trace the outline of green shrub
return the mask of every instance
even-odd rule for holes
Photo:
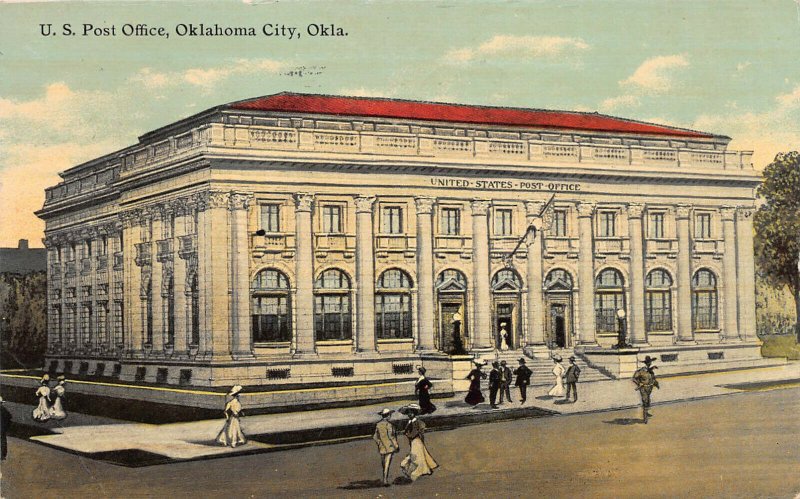
[[[767,335],[762,337],[763,343],[761,349],[761,353],[763,357],[784,357],[793,360],[800,360],[800,346],[793,335]]]

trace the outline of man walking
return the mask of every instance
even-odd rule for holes
[[[0,397],[0,452],[2,460],[6,460],[8,451],[7,434],[12,420],[12,416],[5,406],[4,407],[2,397]]]
[[[490,371],[489,378],[490,404],[492,409],[496,409],[499,407],[496,404],[497,393],[501,386],[501,382],[502,372],[499,364],[496,360],[492,364],[492,370]]]
[[[645,366],[638,369],[634,374],[632,380],[636,384],[636,388],[640,393],[642,404],[642,421],[646,424],[648,420],[648,410],[650,406],[650,397],[653,387],[659,388],[659,384],[656,378],[654,371],[655,367],[651,367],[651,364],[655,359],[647,355],[643,361]]]
[[[394,411],[385,408],[379,413],[381,420],[377,423],[373,438],[377,444],[379,452],[381,456],[383,468],[383,486],[389,486],[389,471],[393,455],[399,451],[399,447],[395,427],[388,419]]]
[[[527,388],[530,383],[532,372],[526,365],[526,362],[524,358],[518,358],[519,366],[513,373],[516,377],[515,385],[519,388],[521,398],[520,403],[524,404],[526,400],[526,394]]]
[[[501,376],[500,399],[500,404],[503,404],[504,400],[504,394],[509,403],[514,401],[511,399],[510,388],[513,376],[512,370],[508,367],[506,361],[502,360],[500,363],[501,369]]]
[[[569,359],[570,365],[567,369],[565,376],[567,386],[567,390],[565,400],[568,401],[572,392],[573,398],[572,403],[576,402],[578,397],[576,384],[578,380],[581,370],[575,363],[576,358],[572,355]]]

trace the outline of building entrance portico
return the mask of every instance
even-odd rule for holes
[[[439,348],[442,352],[449,353],[456,351],[456,337],[460,338],[462,348],[467,346],[467,337],[465,313],[467,283],[465,275],[458,270],[448,269],[440,273],[436,283],[438,306],[438,324]]]
[[[559,268],[550,272],[545,280],[545,312],[548,316],[546,321],[545,342],[550,349],[566,348],[573,346],[573,303],[572,296],[573,288],[572,279],[569,273]]]
[[[512,269],[504,269],[495,274],[492,281],[493,304],[492,308],[493,316],[493,346],[499,350],[511,350],[519,348],[522,342],[520,336],[520,310],[522,283],[518,274]]]

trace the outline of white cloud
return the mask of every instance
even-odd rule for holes
[[[603,112],[612,112],[621,109],[629,109],[641,106],[640,105],[640,101],[638,97],[633,95],[623,95],[615,97],[607,98],[600,103],[599,110]]]
[[[631,76],[624,80],[620,81],[620,85],[636,89],[645,93],[662,93],[669,90],[673,86],[674,82],[675,73],[690,66],[690,64],[686,56],[682,55],[670,55],[668,56],[658,56],[647,59],[637,68]]]
[[[209,91],[216,85],[233,76],[264,74],[277,74],[287,67],[286,63],[270,59],[239,59],[230,64],[222,66],[203,68],[192,68],[179,72],[157,72],[150,68],[143,68],[131,78],[131,82],[140,83],[151,89],[156,89],[187,84]]]
[[[746,70],[750,65],[751,67],[752,63],[748,61],[744,61],[737,64],[736,69],[739,72]]]
[[[364,87],[340,88],[337,93],[341,95],[356,97],[366,97],[387,98],[395,96],[396,94],[395,90],[384,90],[370,89]]]
[[[497,58],[548,59],[560,56],[576,54],[591,48],[583,39],[557,36],[529,36],[497,35],[476,47],[454,49],[445,54],[445,62],[466,63],[476,59]]]

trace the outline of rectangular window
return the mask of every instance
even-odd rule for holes
[[[445,235],[458,235],[461,233],[460,228],[460,210],[457,208],[442,208],[440,214],[440,234]]]
[[[497,236],[507,236],[512,234],[512,209],[495,209],[494,226],[494,234]]]
[[[694,291],[692,295],[692,304],[693,330],[714,330],[718,329],[717,307],[717,296],[715,291]]]
[[[664,238],[664,219],[665,217],[663,212],[656,212],[654,213],[650,213],[649,218],[649,238],[658,239]]]
[[[76,296],[76,288],[74,287],[68,287],[70,288],[66,288],[66,298],[70,299],[74,299]]]
[[[82,297],[85,298],[91,298],[92,292],[92,287],[90,286],[83,286],[82,289]]]
[[[58,263],[62,261],[62,248],[60,245],[56,247],[56,251],[54,253],[54,263]]]
[[[114,338],[117,345],[121,345],[123,342],[123,303],[120,301],[114,303]]]
[[[104,342],[106,338],[107,326],[107,315],[108,311],[106,303],[99,303],[97,310],[96,325],[96,329],[98,337]]]
[[[85,241],[85,253],[84,257],[87,258],[91,258],[93,254],[93,248],[92,239],[91,241],[90,239]]]
[[[67,342],[75,342],[75,305],[67,305],[66,310],[64,328]]]
[[[616,212],[610,211],[601,211],[599,214],[599,218],[598,237],[616,237]]]
[[[322,207],[322,233],[337,234],[342,232],[342,227],[341,218],[342,210],[341,206],[331,205],[326,205]]]
[[[62,335],[61,318],[61,305],[54,305],[52,308],[51,325],[51,329],[53,332],[55,337],[59,342],[63,341]]]
[[[382,233],[387,234],[402,234],[403,232],[402,207],[388,206],[383,208],[382,213]]]
[[[100,244],[98,249],[99,255],[104,256],[102,255],[107,255],[108,249],[108,237],[105,235],[103,235],[100,240]]]
[[[315,332],[317,340],[348,340],[352,339],[352,331],[350,307],[350,299],[349,295],[317,295],[315,298]]]
[[[68,261],[75,261],[76,257],[76,244],[74,243],[70,243],[69,250],[69,255]]]
[[[261,205],[261,229],[268,233],[275,233],[280,232],[280,223],[279,216],[280,212],[279,210],[280,206],[276,204]]]
[[[411,321],[411,297],[407,294],[381,294],[376,296],[376,302],[375,306],[376,316],[376,328],[378,339],[393,339],[412,338]]]
[[[553,219],[552,230],[553,236],[558,237],[567,237],[567,210],[554,210],[553,215]]]
[[[711,226],[711,213],[698,213],[695,217],[695,239],[710,239],[712,235]]]
[[[257,343],[264,342],[287,342],[291,340],[291,332],[288,300],[288,296],[253,296],[252,322],[253,342]]]
[[[92,333],[91,321],[92,315],[92,304],[85,304],[81,307],[80,318],[80,326],[84,343],[89,343],[91,339]]]
[[[671,295],[669,291],[655,291],[648,291],[646,295],[645,307],[646,317],[646,331],[650,332],[655,331],[672,331],[671,314]]]

